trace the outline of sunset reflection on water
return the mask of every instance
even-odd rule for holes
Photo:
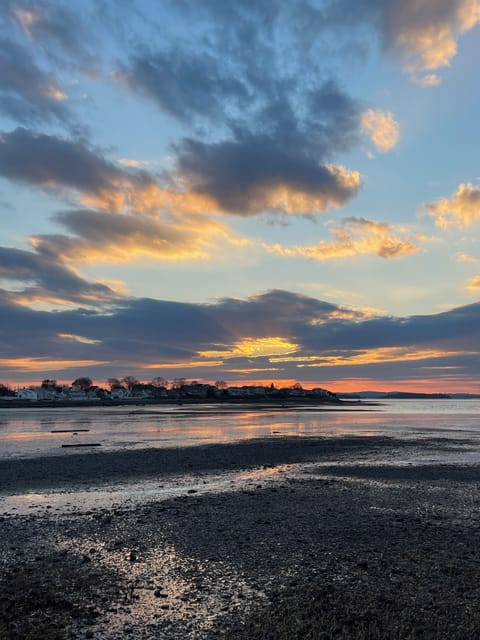
[[[399,438],[412,437],[459,437],[463,434],[475,439],[480,436],[480,401],[446,401],[428,402],[416,400],[391,402],[376,406],[363,405],[359,411],[345,405],[341,410],[319,407],[245,409],[222,405],[167,407],[121,407],[98,407],[46,409],[0,409],[0,457],[30,457],[49,455],[67,455],[80,449],[61,447],[67,444],[99,444],[103,450],[120,450],[153,447],[173,447],[232,442],[253,438],[292,436],[390,436]],[[50,433],[62,429],[70,433]],[[86,446],[81,452],[90,451]]]

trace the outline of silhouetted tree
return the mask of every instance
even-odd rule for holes
[[[92,380],[88,377],[80,377],[78,378],[72,382],[72,386],[76,386],[85,391],[91,388],[92,384]]]
[[[180,377],[178,378],[174,378],[172,384],[172,388],[175,389],[179,389],[186,384],[186,378]]]
[[[227,388],[227,384],[225,381],[221,380],[217,380],[215,383],[215,387],[220,390],[224,390]]]
[[[165,389],[168,385],[168,380],[165,378],[160,376],[156,376],[152,381],[152,385],[155,387],[165,387]]]
[[[57,383],[58,382],[54,379],[44,379],[41,384],[41,388],[47,389],[51,389],[56,387]]]
[[[121,381],[126,385],[130,392],[132,391],[135,386],[139,384],[139,381],[133,376],[125,376]]]
[[[123,388],[123,386],[119,379],[117,378],[108,378],[107,381],[108,386],[109,384],[110,390],[112,390],[116,388]]]
[[[9,386],[2,383],[0,383],[0,397],[3,396],[3,397],[8,396],[13,396],[16,394],[15,393]]]

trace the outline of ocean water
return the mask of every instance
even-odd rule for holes
[[[121,450],[151,447],[170,447],[193,446],[201,444],[233,442],[248,438],[289,436],[392,436],[398,438],[443,438],[469,441],[471,451],[480,450],[480,400],[394,400],[358,407],[346,406],[339,410],[332,410],[328,407],[301,407],[285,410],[230,407],[226,405],[123,407],[79,407],[53,409],[15,408],[0,409],[0,458],[49,456],[101,450]]]

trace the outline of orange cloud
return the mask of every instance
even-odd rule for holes
[[[457,261],[460,262],[476,263],[477,259],[470,255],[465,253],[458,253],[457,256]]]
[[[271,210],[276,210],[289,214],[323,213],[331,207],[340,207],[344,206],[347,194],[353,195],[360,187],[362,183],[361,174],[357,171],[350,170],[341,165],[325,164],[324,168],[330,177],[333,187],[311,191],[280,180],[266,180],[250,187],[245,195],[246,200],[241,211],[245,214]],[[212,212],[231,213],[229,208],[221,203],[213,194],[209,196],[198,193],[195,181],[190,181],[180,175],[177,180],[182,191],[176,192],[165,192],[166,196],[172,201],[172,207],[179,207],[183,210],[188,210],[191,205],[193,211]]]
[[[109,261],[119,263],[129,262],[142,255],[158,259],[178,260],[205,259],[213,256],[220,240],[231,246],[242,246],[249,243],[246,239],[238,238],[223,224],[205,216],[189,214],[160,217],[140,217],[87,210],[69,212],[60,215],[59,220],[76,236],[38,235],[30,239],[32,245],[37,251],[54,255],[66,262],[83,263],[102,262]]]
[[[480,276],[475,276],[470,279],[467,283],[466,288],[470,290],[476,290],[480,289]]]
[[[273,186],[265,185],[257,189],[250,203],[252,210],[259,210],[278,209],[290,214],[302,214],[314,212],[323,212],[332,207],[342,207],[345,203],[344,197],[336,197],[335,193],[311,194],[283,184]],[[342,166],[329,165],[325,165],[328,171],[335,179],[341,190],[354,192],[362,185],[361,177],[359,171],[351,171]]]
[[[199,192],[183,177],[177,176],[176,188],[162,188],[152,181],[142,181],[125,173],[120,176],[110,177],[108,185],[82,194],[79,201],[84,206],[107,212],[126,212],[153,215],[163,211],[178,213],[229,213],[214,196]],[[267,182],[254,187],[249,195],[249,211],[259,211],[276,209],[289,214],[302,214],[314,212],[324,213],[328,208],[344,206],[346,193],[353,193],[362,185],[360,172],[350,170],[341,165],[326,164],[325,168],[335,182],[337,188],[333,190],[325,189],[325,193],[311,193],[280,182]],[[129,167],[135,166],[129,161]],[[52,187],[59,186],[52,183]]]
[[[161,211],[172,211],[178,213],[203,213],[216,211],[218,207],[214,200],[206,196],[192,192],[186,192],[163,189],[154,183],[141,184],[124,176],[122,179],[112,180],[111,185],[91,193],[86,193],[81,196],[80,201],[82,205],[103,211],[112,211],[117,212],[128,211],[138,214],[156,214]]]
[[[404,0],[395,3],[391,18],[394,44],[407,60],[403,70],[414,75],[419,72],[430,71],[450,65],[451,60],[457,53],[457,37],[471,29],[480,22],[480,5],[478,0],[451,0],[445,7],[439,6],[438,0]],[[431,74],[422,78],[425,82],[424,86],[435,86],[437,78]],[[417,82],[423,82],[421,77]]]
[[[45,94],[49,99],[60,102],[68,99],[68,95],[57,87],[53,85],[49,85],[45,90]]]
[[[26,357],[24,358],[0,358],[0,367],[13,371],[25,372],[32,371],[57,372],[57,371],[69,368],[94,366],[108,363],[104,361],[88,360],[65,360],[51,359],[44,357]]]
[[[420,77],[416,76],[411,76],[410,81],[411,83],[424,88],[428,88],[438,86],[441,82],[440,77],[436,74],[429,74]]]
[[[370,364],[375,364],[427,360],[464,355],[477,355],[475,351],[468,352],[464,351],[444,351],[437,349],[416,349],[413,347],[382,347],[380,348],[349,352],[344,354],[340,353],[334,355],[316,356],[310,356],[305,359],[304,363],[298,363],[296,367],[320,367],[343,366],[358,366]],[[272,359],[271,362],[278,362],[278,359]],[[311,361],[314,359],[318,360],[315,362]]]
[[[470,227],[480,219],[480,189],[476,187],[471,183],[461,183],[455,194],[450,198],[443,198],[434,203],[425,205],[429,214],[435,218],[435,224],[440,227],[446,229],[450,226],[454,226],[458,228],[463,228]]]
[[[368,135],[379,151],[384,152],[391,150],[396,146],[399,140],[399,125],[395,120],[391,112],[385,112],[381,110],[374,110],[370,109],[361,115],[361,127],[363,132]]]
[[[348,218],[343,221],[342,226],[331,229],[335,239],[331,241],[322,241],[315,245],[306,246],[284,247],[278,244],[270,245],[266,244],[262,245],[267,251],[288,257],[301,256],[321,261],[336,258],[345,258],[357,255],[377,255],[384,258],[392,258],[414,253],[418,251],[418,246],[410,239],[403,238],[406,232],[405,227],[358,218]],[[422,238],[418,236],[414,240],[421,240]]]
[[[74,334],[64,333],[60,333],[56,335],[60,339],[69,342],[92,345],[101,344],[101,340],[97,340]]]

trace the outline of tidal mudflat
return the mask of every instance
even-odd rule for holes
[[[183,448],[85,453],[56,457],[1,460],[0,638],[15,639],[179,639],[406,638],[479,638],[480,616],[477,605],[480,595],[480,466],[475,464],[419,463],[421,459],[476,447],[464,439],[363,437],[283,437]]]

